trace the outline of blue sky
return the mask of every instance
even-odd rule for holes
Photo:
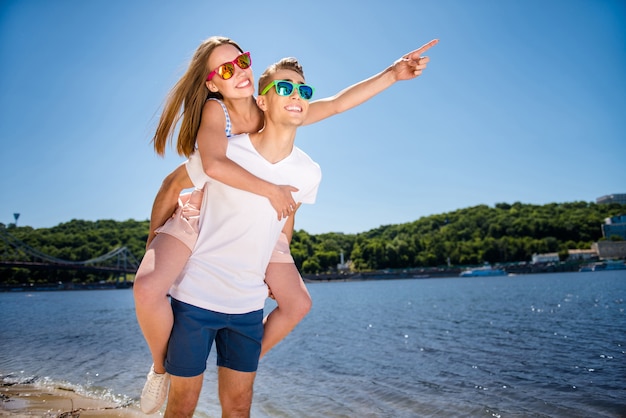
[[[468,0],[342,1],[333,0],[241,2],[137,0],[2,0],[0,8],[0,223],[14,223],[13,213],[20,213],[18,226],[49,227],[75,219],[148,220],[153,198],[163,178],[183,160],[172,151],[163,159],[154,154],[150,142],[165,95],[185,69],[194,50],[203,39],[216,34],[231,37],[252,54],[255,76],[281,57],[296,56],[304,66],[308,83],[316,87],[316,98],[325,97],[378,72],[405,53],[436,37],[441,42],[426,54],[432,59],[426,72],[417,80],[400,82],[362,106],[315,125],[300,128],[296,144],[322,165],[323,179],[316,205],[301,208],[295,226],[314,234],[328,232],[359,233],[383,225],[410,222],[426,216],[481,204],[592,201],[605,194],[626,192],[626,4],[621,0]]]

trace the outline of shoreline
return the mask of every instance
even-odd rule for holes
[[[121,405],[115,402],[102,399],[92,398],[78,394],[75,390],[59,387],[41,387],[31,384],[9,384],[5,383],[0,386],[0,416],[27,417],[56,417],[60,418],[91,417],[118,417],[129,418],[146,416],[135,405]]]
[[[305,283],[370,281],[375,280],[422,279],[455,278],[461,277],[461,273],[468,268],[479,268],[485,265],[466,265],[468,266],[444,267],[432,267],[397,269],[356,272],[343,272],[308,274],[302,274],[302,278]],[[18,284],[12,285],[0,284],[0,293],[38,292],[43,291],[102,290],[133,289],[133,281],[127,282],[103,283],[82,283]],[[590,260],[578,261],[574,262],[556,263],[551,262],[531,263],[524,262],[504,263],[496,263],[491,266],[504,270],[507,275],[525,275],[555,273],[579,272],[581,268],[597,262]]]

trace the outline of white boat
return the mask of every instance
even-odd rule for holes
[[[503,276],[508,274],[503,269],[495,268],[487,264],[486,266],[475,268],[467,269],[460,273],[460,277],[475,277],[496,276]]]

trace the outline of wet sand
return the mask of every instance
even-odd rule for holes
[[[135,406],[121,405],[109,401],[81,396],[71,389],[55,388],[41,388],[26,384],[0,385],[0,416],[23,417],[46,417],[66,418],[89,417],[148,417]]]

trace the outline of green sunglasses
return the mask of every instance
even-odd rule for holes
[[[269,91],[272,86],[274,86],[278,95],[283,96],[289,96],[293,93],[294,87],[297,87],[297,90],[301,98],[305,100],[309,100],[313,97],[314,88],[306,84],[299,84],[295,83],[285,80],[274,80],[268,85],[267,85],[261,93],[261,95],[265,95]]]

